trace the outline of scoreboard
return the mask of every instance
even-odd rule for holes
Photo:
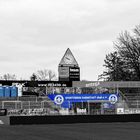
[[[80,68],[78,67],[71,67],[73,66],[69,67],[65,66],[66,67],[59,67],[59,71],[58,69],[59,73],[59,81],[80,81]]]

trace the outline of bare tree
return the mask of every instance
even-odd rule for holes
[[[52,70],[48,70],[48,79],[49,81],[56,80],[56,75]]]
[[[15,74],[11,74],[7,73],[8,74],[4,74],[4,75],[0,77],[1,80],[16,80],[16,75]]]
[[[42,69],[44,70],[39,70],[35,73],[34,73],[36,76],[37,80],[38,80],[41,81],[39,80],[49,81],[56,80],[56,76],[55,72],[51,71],[53,70],[46,69]]]

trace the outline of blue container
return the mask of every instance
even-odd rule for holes
[[[4,96],[6,97],[10,97],[10,88],[11,87],[7,86],[5,87],[4,88]]]
[[[0,97],[4,97],[4,87],[0,86]]]
[[[9,87],[11,88],[11,97],[17,97],[18,93],[17,94],[18,90],[16,86]]]

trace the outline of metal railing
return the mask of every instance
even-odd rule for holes
[[[97,103],[93,102],[79,103],[69,103],[68,108],[65,108],[60,105],[59,106],[50,101],[36,101],[38,102],[32,101],[4,101],[0,102],[0,108],[3,109],[7,109],[8,113],[8,115],[102,115],[111,114],[109,115],[116,114],[140,114],[140,100],[135,100],[137,101],[129,102],[125,103],[127,102],[124,101],[113,104],[109,103],[110,102]],[[129,105],[127,104],[129,103]]]

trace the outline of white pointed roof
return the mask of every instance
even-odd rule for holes
[[[59,65],[71,66],[75,65],[78,66],[78,64],[70,49],[68,48],[65,53],[60,62]],[[65,59],[67,58],[68,55],[72,60],[72,62],[70,64],[66,63]]]

